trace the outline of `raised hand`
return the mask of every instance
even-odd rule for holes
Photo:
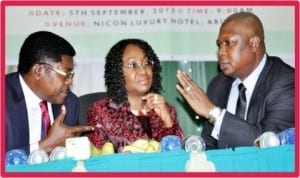
[[[171,118],[170,112],[168,108],[167,104],[163,96],[159,94],[154,93],[150,93],[148,94],[142,98],[142,99],[146,101],[145,105],[145,109],[148,111],[152,110],[153,109],[160,118],[164,121],[165,125],[165,127],[171,127],[173,126],[173,122]]]
[[[177,89],[186,100],[196,113],[204,117],[208,118],[208,114],[211,109],[212,109],[214,105],[213,104],[209,99],[204,91],[185,73],[180,71],[177,71],[177,77],[180,83],[176,85]]]
[[[45,139],[41,140],[39,143],[40,148],[48,152],[51,152],[51,150],[58,146],[64,146],[65,142],[66,139],[72,137],[78,136],[83,132],[89,131],[93,131],[95,129],[91,126],[68,126],[63,123],[64,120],[66,115],[66,108],[63,104],[61,108],[61,112],[59,115],[54,121],[54,122],[51,127],[48,134]]]

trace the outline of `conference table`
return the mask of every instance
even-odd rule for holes
[[[295,145],[282,145],[280,146],[266,148],[248,147],[239,147],[228,149],[209,150],[199,153],[190,153],[182,150],[152,153],[122,153],[106,155],[95,156],[85,160],[64,159],[52,161],[46,163],[36,164],[12,165],[6,165],[6,173],[23,172],[105,172],[285,172],[290,173],[295,172]]]

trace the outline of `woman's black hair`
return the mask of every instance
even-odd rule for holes
[[[153,73],[153,82],[149,92],[160,93],[162,89],[160,72],[162,71],[159,59],[150,45],[146,41],[139,39],[123,39],[115,44],[110,50],[106,56],[105,71],[104,77],[105,79],[105,84],[107,88],[107,96],[112,99],[112,101],[116,104],[128,103],[127,95],[125,85],[125,81],[123,71],[123,62],[122,58],[126,47],[130,44],[135,45],[141,48],[145,54],[147,58],[151,61],[153,61],[153,65],[152,69]]]

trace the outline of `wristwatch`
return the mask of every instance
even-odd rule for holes
[[[222,109],[216,106],[212,106],[214,107],[209,111],[208,120],[208,122],[212,124],[213,126],[214,124],[219,117],[220,117],[222,112],[221,110]]]

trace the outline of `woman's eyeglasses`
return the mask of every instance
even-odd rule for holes
[[[152,60],[148,60],[144,61],[143,63],[141,63],[134,61],[129,63],[124,66],[126,68],[130,70],[135,70],[142,67],[151,68],[153,67],[154,63]]]

